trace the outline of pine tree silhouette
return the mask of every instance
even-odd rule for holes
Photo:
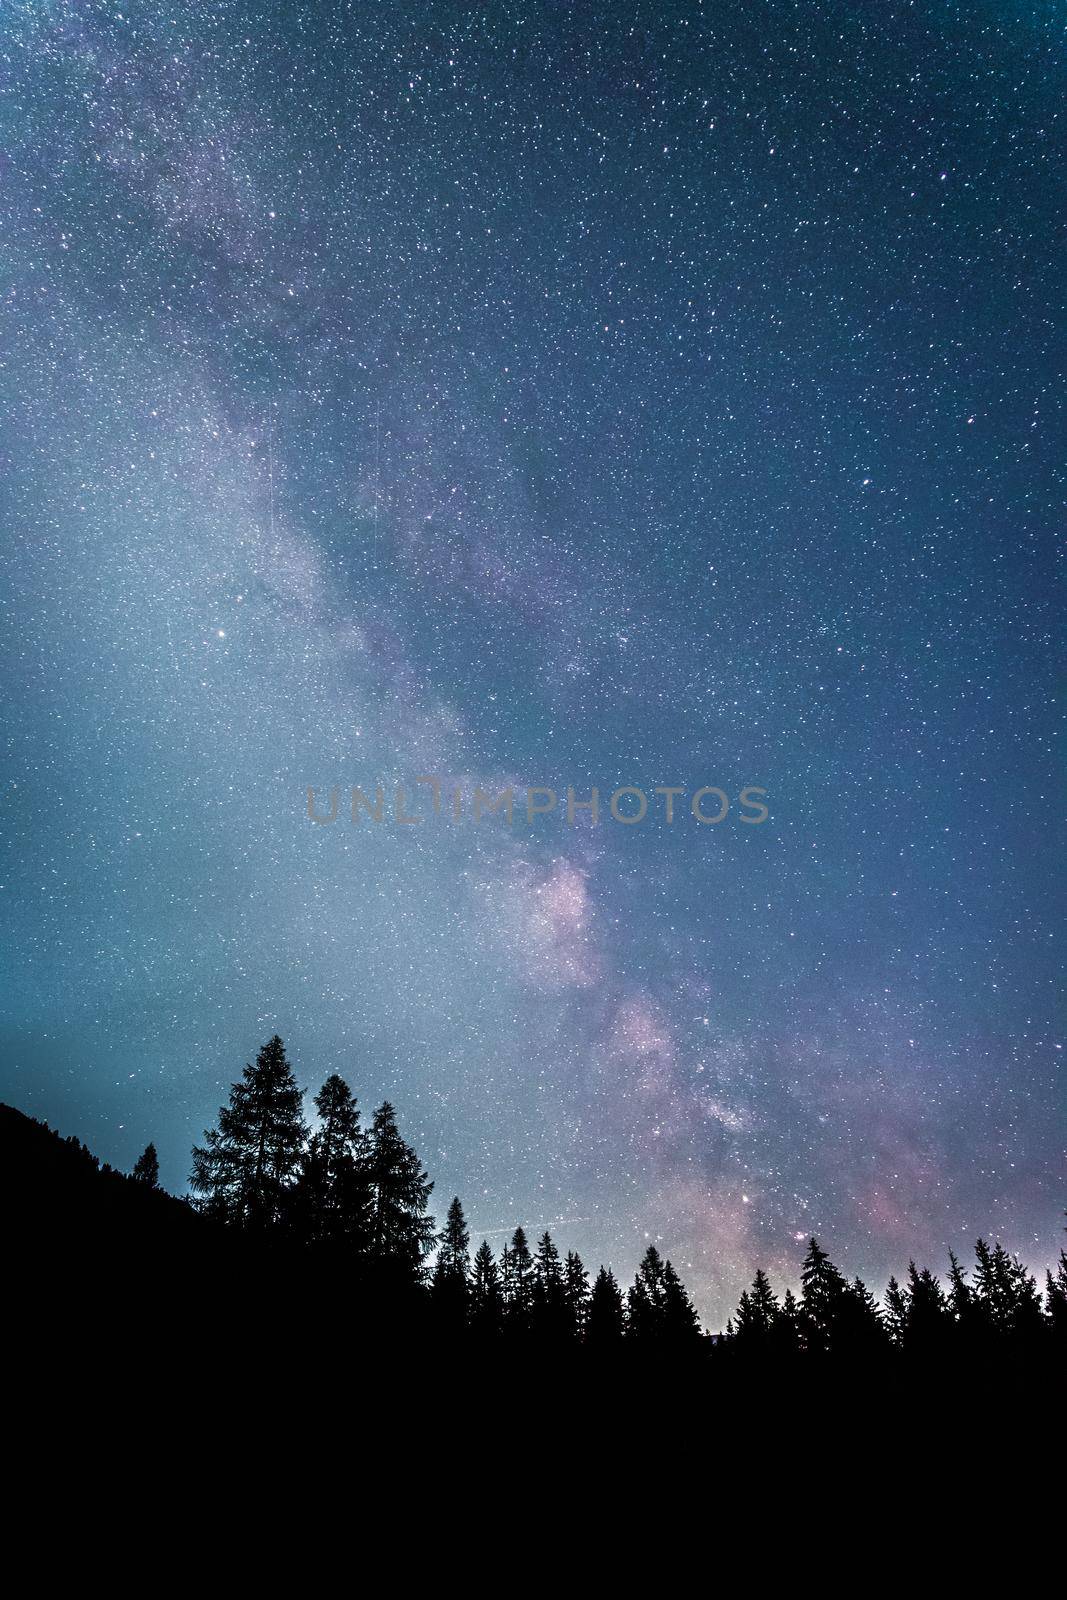
[[[514,1232],[510,1247],[505,1249],[502,1260],[502,1281],[505,1311],[505,1325],[510,1333],[526,1334],[530,1329],[533,1306],[534,1272],[533,1261],[524,1229],[520,1226]]]
[[[895,1277],[891,1276],[886,1290],[884,1319],[887,1333],[894,1346],[903,1346],[907,1334],[908,1297]]]
[[[835,1355],[846,1356],[855,1360],[873,1356],[889,1347],[889,1336],[874,1296],[857,1276],[846,1288],[838,1312],[832,1336],[832,1346]]]
[[[618,1344],[623,1338],[625,1322],[623,1294],[613,1274],[607,1267],[601,1266],[592,1287],[585,1327],[585,1339],[590,1346],[609,1347]]]
[[[438,1236],[439,1249],[432,1277],[432,1294],[434,1303],[444,1326],[451,1332],[457,1332],[467,1325],[470,1282],[469,1236],[461,1203],[458,1197],[454,1197],[449,1206],[444,1229]]]
[[[547,1230],[539,1240],[534,1262],[531,1302],[531,1328],[540,1339],[557,1341],[566,1336],[567,1327],[562,1267],[558,1250]]]
[[[802,1293],[800,1306],[802,1335],[805,1350],[810,1354],[825,1354],[830,1350],[836,1325],[839,1321],[848,1292],[848,1284],[814,1237],[810,1241],[801,1272]]]
[[[1042,1326],[1040,1304],[1035,1280],[1017,1258],[1010,1255],[998,1241],[992,1248],[980,1238],[976,1244],[976,1267],[974,1295],[986,1336],[998,1341],[1013,1337],[1025,1342],[1035,1341]]]
[[[953,1320],[955,1341],[962,1350],[970,1353],[981,1343],[986,1333],[985,1319],[973,1289],[966,1279],[966,1274],[955,1254],[950,1251],[949,1289],[947,1297],[949,1309]]]
[[[346,1247],[352,1255],[364,1252],[369,1246],[371,1197],[369,1169],[369,1140],[360,1125],[360,1114],[354,1094],[340,1076],[331,1074],[314,1100],[321,1124],[308,1141],[302,1160],[300,1173],[291,1198],[290,1212],[299,1238]]]
[[[131,1175],[133,1179],[151,1189],[158,1188],[159,1170],[158,1156],[154,1143],[149,1143],[135,1164]]]
[[[588,1274],[577,1252],[569,1251],[565,1261],[563,1275],[563,1297],[566,1334],[573,1339],[579,1339],[584,1335],[590,1297]]]
[[[275,1036],[260,1050],[255,1064],[246,1066],[241,1081],[232,1085],[229,1105],[220,1108],[218,1128],[205,1131],[205,1146],[194,1148],[191,1186],[206,1214],[234,1226],[261,1232],[281,1222],[285,1214],[287,1193],[296,1176],[302,1155],[306,1132],[301,1113],[302,1093],[295,1081],[280,1038]]]
[[[664,1262],[655,1246],[649,1244],[627,1298],[627,1335],[638,1340],[665,1339],[677,1340],[695,1336],[699,1331],[699,1322],[687,1293],[670,1261]]]
[[[912,1353],[930,1354],[944,1349],[952,1331],[951,1315],[947,1298],[939,1282],[928,1269],[917,1270],[915,1261],[909,1262],[903,1347]]]
[[[671,1341],[684,1342],[699,1336],[700,1330],[699,1318],[688,1293],[669,1259],[664,1262],[663,1274],[664,1292],[662,1323],[662,1336]]]
[[[626,1330],[628,1337],[645,1340],[653,1338],[661,1331],[664,1294],[663,1262],[655,1245],[649,1245],[640,1264],[633,1284],[628,1292]]]
[[[473,1333],[482,1338],[496,1338],[504,1331],[504,1304],[499,1270],[487,1240],[483,1240],[474,1256],[469,1301],[469,1325]]]
[[[1067,1340],[1067,1253],[1061,1250],[1055,1274],[1049,1269],[1046,1274],[1045,1315],[1049,1332],[1059,1344]]]
[[[777,1299],[763,1268],[757,1270],[751,1289],[742,1294],[733,1323],[733,1337],[738,1349],[755,1354],[764,1354],[770,1351],[775,1324],[780,1310]]]
[[[425,1213],[433,1185],[414,1150],[400,1136],[393,1107],[387,1101],[375,1111],[366,1166],[370,1192],[369,1221],[369,1249],[373,1260],[413,1284],[423,1280],[425,1257],[432,1248],[435,1230],[433,1219]]]
[[[799,1354],[802,1347],[802,1329],[800,1308],[791,1290],[786,1289],[781,1305],[774,1319],[772,1331],[773,1339],[773,1348],[777,1356],[788,1358]]]

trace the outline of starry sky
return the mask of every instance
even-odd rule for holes
[[[1065,1088],[1055,949],[1063,767],[1053,754],[1062,490],[1061,15],[1052,3],[566,0],[173,4],[15,0],[0,10],[2,697],[0,1096],[127,1168],[154,1138],[167,1187],[184,1190],[191,1148],[255,1049],[277,1030],[309,1089],[339,1070],[368,1108],[388,1096],[436,1181],[437,1212],[459,1192],[476,1242],[524,1225],[628,1276],[650,1238],[675,1260],[710,1326],[720,1326],[757,1265],[790,1282],[809,1233],[877,1288],[913,1254],[937,1269],[984,1231],[1043,1267],[1063,1238]],[[658,798],[643,822],[432,814],[425,774],[452,791],[526,786],[684,788],[671,825]],[[348,792],[405,783],[416,826],[347,818]],[[687,796],[710,784],[732,799],[721,825],[696,823]],[[336,824],[308,821],[307,786],[343,793]],[[767,789],[768,821],[744,826],[735,799],[745,784]]]

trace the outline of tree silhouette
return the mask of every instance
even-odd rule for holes
[[[952,1330],[951,1317],[948,1301],[939,1282],[928,1269],[918,1269],[912,1260],[909,1264],[903,1344],[910,1352],[929,1353],[943,1349]]]
[[[751,1289],[742,1294],[733,1323],[733,1336],[739,1350],[756,1354],[764,1354],[770,1349],[776,1322],[780,1312],[779,1304],[763,1268],[757,1270]]]
[[[369,1140],[360,1125],[360,1113],[353,1092],[340,1076],[331,1074],[314,1100],[321,1124],[308,1141],[291,1201],[291,1211],[299,1237],[310,1240],[345,1245],[352,1253],[362,1253],[369,1247],[371,1192],[368,1166]]]
[[[533,1281],[531,1300],[531,1328],[538,1337],[547,1340],[559,1340],[567,1334],[567,1324],[562,1266],[558,1250],[547,1230],[539,1240],[534,1260]]]
[[[469,1236],[461,1203],[458,1197],[454,1197],[449,1206],[444,1229],[438,1236],[439,1248],[432,1278],[432,1294],[435,1305],[449,1331],[457,1331],[467,1325],[470,1278]]]
[[[856,1359],[872,1356],[888,1347],[890,1340],[875,1298],[858,1277],[848,1284],[839,1308],[831,1340],[834,1353]]]
[[[663,1260],[654,1245],[649,1245],[642,1259],[633,1285],[627,1294],[627,1335],[638,1340],[663,1339],[682,1339],[698,1334],[699,1324],[689,1296],[671,1263]]]
[[[506,1326],[511,1333],[525,1333],[529,1331],[533,1307],[534,1272],[533,1261],[524,1229],[520,1225],[514,1232],[510,1246],[502,1254],[501,1272]]]
[[[563,1299],[566,1334],[571,1338],[579,1339],[584,1335],[590,1297],[588,1274],[577,1252],[569,1251],[565,1261],[563,1273]]]
[[[664,1262],[663,1272],[664,1290],[662,1325],[663,1337],[673,1341],[685,1341],[699,1335],[700,1329],[699,1319],[689,1294],[669,1259]]]
[[[787,1289],[773,1323],[773,1348],[776,1356],[789,1357],[799,1354],[802,1348],[802,1325],[800,1307],[791,1290]]]
[[[896,1278],[891,1276],[888,1283],[885,1298],[884,1321],[890,1341],[896,1346],[904,1346],[907,1330],[908,1308],[908,1296],[901,1287]]]
[[[585,1339],[590,1346],[613,1346],[623,1339],[625,1322],[623,1294],[613,1274],[607,1267],[601,1266],[592,1287],[585,1327]]]
[[[474,1333],[483,1338],[499,1336],[504,1330],[504,1304],[499,1270],[487,1240],[483,1240],[474,1256],[469,1297],[469,1326]]]
[[[1059,1341],[1067,1341],[1067,1254],[1061,1250],[1055,1276],[1050,1269],[1046,1274],[1045,1312],[1050,1332]]]
[[[967,1281],[966,1274],[954,1253],[949,1251],[950,1269],[947,1299],[957,1344],[969,1352],[975,1349],[983,1340],[987,1333],[984,1316],[973,1288]]]
[[[637,1339],[649,1339],[661,1332],[664,1292],[662,1260],[655,1245],[649,1245],[639,1266],[634,1282],[627,1294],[627,1336]]]
[[[829,1351],[848,1293],[848,1284],[814,1237],[810,1241],[801,1272],[802,1293],[800,1306],[802,1335],[805,1349],[810,1354],[824,1354]]]
[[[998,1341],[1015,1335],[1027,1341],[1036,1339],[1041,1328],[1041,1307],[1034,1278],[1016,1257],[1010,1255],[999,1242],[991,1247],[980,1238],[976,1244],[976,1267],[974,1293],[984,1332]]]
[[[306,1132],[301,1113],[302,1093],[295,1081],[280,1038],[276,1035],[260,1050],[255,1064],[246,1066],[241,1080],[232,1086],[229,1105],[220,1108],[218,1127],[205,1132],[205,1145],[194,1148],[191,1186],[206,1214],[232,1225],[261,1233],[279,1223],[285,1213],[287,1192],[295,1179],[301,1160]]]
[[[159,1170],[158,1156],[154,1143],[149,1143],[135,1164],[131,1175],[133,1179],[150,1189],[158,1188]]]
[[[424,1275],[424,1260],[434,1241],[434,1221],[425,1212],[433,1185],[414,1151],[399,1134],[394,1108],[386,1101],[375,1111],[366,1166],[370,1193],[369,1216],[369,1246],[372,1259],[413,1283],[420,1282]]]

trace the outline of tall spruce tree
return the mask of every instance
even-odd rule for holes
[[[558,1250],[547,1230],[539,1240],[534,1260],[531,1302],[531,1325],[538,1337],[557,1341],[566,1334],[566,1316],[562,1267]]]
[[[503,1330],[504,1307],[499,1270],[487,1240],[483,1240],[475,1254],[472,1269],[469,1303],[469,1325],[473,1333],[480,1337],[497,1337]]]
[[[838,1308],[831,1340],[831,1347],[834,1354],[858,1359],[872,1356],[889,1347],[889,1336],[874,1296],[858,1276],[850,1284],[846,1283],[845,1292]]]
[[[1045,1315],[1049,1330],[1057,1342],[1067,1341],[1067,1254],[1061,1250],[1056,1273],[1048,1270],[1046,1274]]]
[[[607,1347],[615,1345],[623,1338],[625,1325],[624,1304],[622,1292],[612,1272],[601,1265],[591,1290],[585,1328],[585,1340],[590,1346]]]
[[[533,1307],[534,1271],[533,1260],[524,1230],[520,1225],[514,1232],[509,1249],[505,1250],[503,1260],[503,1276],[505,1299],[505,1322],[509,1331],[515,1333],[529,1332]]]
[[[663,1266],[663,1285],[662,1336],[670,1341],[687,1342],[698,1336],[700,1332],[699,1318],[689,1295],[671,1261],[667,1259]]]
[[[992,1248],[980,1238],[976,1245],[975,1301],[987,1335],[999,1340],[1031,1341],[1038,1337],[1042,1327],[1041,1308],[1035,1280],[1018,1258],[1011,1255],[998,1241]]]
[[[628,1336],[637,1340],[665,1339],[674,1341],[687,1339],[699,1333],[699,1322],[693,1305],[672,1264],[661,1257],[655,1245],[649,1245],[639,1266],[635,1281],[628,1293],[626,1331]]]
[[[159,1180],[159,1165],[157,1152],[154,1143],[149,1143],[135,1164],[131,1175],[134,1180],[150,1189],[157,1189]]]
[[[629,1338],[645,1340],[656,1337],[662,1330],[664,1295],[664,1272],[662,1259],[655,1245],[649,1245],[639,1265],[635,1280],[628,1292],[626,1332]]]
[[[952,1321],[947,1299],[939,1281],[928,1269],[918,1270],[914,1261],[910,1261],[906,1294],[907,1305],[903,1343],[910,1352],[933,1353],[943,1348],[952,1331]]]
[[[896,1346],[902,1346],[906,1340],[908,1307],[908,1296],[895,1277],[890,1276],[885,1295],[885,1326],[891,1343]]]
[[[765,1272],[760,1268],[756,1273],[751,1289],[742,1294],[734,1321],[734,1341],[739,1349],[753,1353],[764,1353],[770,1348],[774,1326],[779,1310],[778,1302]]]
[[[825,1354],[831,1348],[834,1332],[839,1322],[848,1294],[848,1283],[813,1236],[810,1240],[801,1273],[802,1292],[800,1305],[804,1345],[808,1353]]]
[[[968,1349],[980,1342],[985,1332],[983,1315],[980,1309],[972,1286],[967,1281],[965,1272],[955,1254],[950,1251],[949,1288],[947,1298],[949,1310],[953,1321],[956,1340],[963,1348]]]
[[[439,1247],[432,1278],[432,1295],[435,1306],[447,1328],[453,1332],[467,1324],[470,1276],[469,1236],[461,1203],[457,1195],[450,1203],[444,1228],[438,1236]]]
[[[374,1113],[367,1162],[370,1195],[369,1218],[369,1247],[371,1259],[412,1282],[423,1281],[425,1256],[432,1248],[435,1230],[433,1218],[427,1215],[426,1208],[433,1185],[414,1150],[400,1136],[393,1107],[387,1101]]]
[[[336,1073],[327,1079],[314,1102],[321,1124],[310,1137],[293,1197],[292,1210],[300,1236],[311,1241],[345,1245],[346,1249],[356,1254],[366,1250],[369,1242],[371,1194],[368,1166],[369,1140],[360,1125],[360,1111],[348,1084]]]
[[[590,1296],[588,1274],[577,1252],[569,1251],[565,1261],[563,1272],[563,1292],[566,1332],[570,1338],[581,1338],[584,1332]]]
[[[802,1322],[800,1308],[791,1290],[787,1289],[774,1319],[773,1328],[773,1347],[776,1355],[786,1358],[797,1355],[802,1347]]]
[[[233,1226],[260,1233],[284,1221],[288,1193],[299,1167],[307,1131],[301,1113],[302,1093],[294,1078],[280,1038],[275,1036],[259,1052],[255,1064],[246,1066],[241,1080],[232,1086],[229,1105],[220,1108],[218,1127],[205,1131],[205,1145],[194,1148],[191,1185],[203,1211]]]

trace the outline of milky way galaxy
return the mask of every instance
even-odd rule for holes
[[[1063,771],[1053,757],[1060,604],[1054,542],[1063,509],[1058,144],[1065,80],[1054,8],[923,0],[877,7],[784,0],[593,3],[138,4],[42,0],[0,13],[3,352],[2,543],[4,750],[0,1095],[127,1169],[153,1138],[168,1188],[185,1190],[190,1149],[256,1048],[277,1031],[307,1088],[340,1071],[368,1109],[388,1096],[436,1182],[436,1213],[459,1193],[476,1243],[524,1224],[628,1278],[649,1239],[675,1260],[710,1327],[719,1327],[757,1266],[792,1283],[808,1235],[877,1288],[912,1255],[939,1270],[982,1231],[1042,1268],[1062,1242],[1064,1086],[1055,948]],[[349,813],[351,789],[382,786],[424,815],[414,826]],[[650,797],[639,824],[565,808],[594,787]],[[450,796],[512,787],[516,813],[451,814]],[[707,785],[731,798],[722,823],[697,823],[688,798]],[[735,799],[746,784],[766,790],[767,820],[746,827]],[[342,796],[336,823],[308,820],[307,789]],[[556,809],[526,819],[528,786],[554,789]],[[684,788],[671,823],[657,785]]]

